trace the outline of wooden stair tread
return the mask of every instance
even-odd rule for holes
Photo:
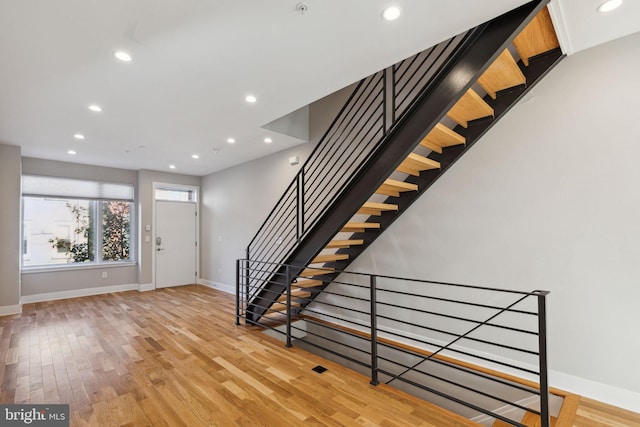
[[[376,191],[377,194],[381,194],[395,197],[399,197],[400,192],[413,191],[417,191],[419,187],[415,184],[409,183],[392,179],[387,179]]]
[[[535,56],[549,51],[559,47],[559,42],[548,10],[545,6],[533,19],[515,39],[513,43],[519,55],[525,66],[529,66],[529,59]]]
[[[351,240],[333,240],[328,243],[325,247],[326,248],[348,248],[353,245],[355,246],[364,244],[364,240],[358,239],[353,239]]]
[[[420,176],[419,175],[421,171],[436,169],[440,169],[440,163],[436,161],[423,156],[419,155],[415,153],[410,153],[408,157],[398,166],[397,170],[401,172],[416,176]]]
[[[385,211],[398,211],[398,205],[394,204],[382,203],[371,202],[367,202],[358,210],[357,214],[374,215],[379,216]]]
[[[531,413],[527,412],[520,422],[528,427],[541,427],[540,417]],[[501,420],[496,420],[492,425],[492,427],[513,427],[513,425],[508,423]],[[555,427],[557,423],[557,419],[555,417],[551,417],[550,422],[551,427]]]
[[[350,259],[348,254],[327,254],[325,255],[319,255],[314,258],[309,264],[323,263],[337,261]]]
[[[311,292],[305,290],[300,288],[296,289],[292,289],[291,294],[292,299],[295,298],[307,298],[311,296]],[[276,300],[279,302],[285,302],[287,297],[286,293],[282,295]],[[297,284],[292,284],[293,287]]]
[[[420,143],[422,146],[442,154],[442,148],[458,145],[467,143],[465,138],[441,123],[438,123],[423,139]]]
[[[526,412],[521,421],[521,423],[529,427],[541,427],[541,420],[540,416],[530,412]],[[551,427],[555,426],[557,422],[557,417],[550,417],[550,423]]]
[[[306,289],[314,287],[322,286],[324,282],[322,280],[312,279],[297,279],[297,281],[291,285],[300,288]]]
[[[345,224],[341,230],[341,232],[353,232],[357,233],[359,232],[363,232],[367,230],[380,229],[380,223],[368,223],[354,222],[350,222]]]
[[[307,268],[302,271],[298,276],[301,277],[309,277],[320,276],[320,275],[332,273],[335,269],[327,267],[323,267],[321,268]],[[297,286],[302,287],[299,283],[300,282],[299,280]]]
[[[276,302],[269,309],[269,311],[274,312],[279,312],[286,311],[287,307],[286,303]],[[300,307],[300,303],[292,300],[291,305],[293,307]]]
[[[495,115],[492,107],[483,100],[473,89],[469,89],[451,109],[447,112],[447,116],[463,127],[468,127],[468,122],[474,120]]]
[[[478,84],[494,99],[496,99],[496,93],[502,90],[526,84],[526,78],[508,49],[505,49],[491,65],[482,75],[478,80]]]

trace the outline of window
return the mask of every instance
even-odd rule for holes
[[[22,266],[27,267],[61,265],[72,265],[95,264],[133,261],[131,243],[133,212],[133,185],[117,184],[23,175],[23,249]]]
[[[193,203],[197,202],[197,192],[194,188],[160,187],[155,187],[155,195],[154,199],[164,201],[185,202],[189,202]]]

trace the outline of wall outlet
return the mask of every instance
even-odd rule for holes
[[[108,274],[105,270],[103,273],[102,271],[102,278],[104,279],[108,278]]]

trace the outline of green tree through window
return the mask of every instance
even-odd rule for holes
[[[102,250],[102,258],[106,261],[117,261],[129,259],[130,243],[130,202],[109,201],[107,202],[102,202],[102,225],[103,229]]]

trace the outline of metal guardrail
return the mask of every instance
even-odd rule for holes
[[[314,297],[312,303],[301,309],[296,305],[292,289],[297,278],[292,272],[300,271],[300,266],[245,260],[237,260],[236,293],[237,297],[236,320],[271,328],[285,335],[287,347],[299,343],[343,360],[348,364],[370,371],[371,384],[393,383],[404,388],[451,402],[516,426],[522,426],[519,422],[495,411],[496,406],[514,408],[541,416],[543,426],[549,426],[549,395],[546,340],[546,291],[527,292],[370,274],[341,271],[332,282]],[[254,307],[249,300],[255,291],[248,283],[259,283],[253,279],[273,270],[285,272],[270,277],[287,289],[280,302],[270,307]],[[539,384],[539,388],[527,386],[490,373],[504,370],[515,376],[523,376]],[[517,403],[524,396],[536,396],[540,410]],[[247,309],[264,309],[268,312],[257,321]],[[299,319],[308,323],[304,329],[294,323]],[[286,326],[284,331],[275,328],[274,321]],[[490,366],[484,372],[469,366]],[[516,402],[512,396],[520,396]]]
[[[393,127],[411,107],[413,103],[451,59],[458,48],[474,31],[470,30],[374,74],[360,81],[316,147],[269,214],[246,249],[246,258],[252,262],[285,262],[296,246],[319,221],[326,210],[341,194],[369,157],[377,150]],[[265,271],[252,279],[256,284],[269,280],[271,272]],[[252,287],[258,293],[260,286]]]

